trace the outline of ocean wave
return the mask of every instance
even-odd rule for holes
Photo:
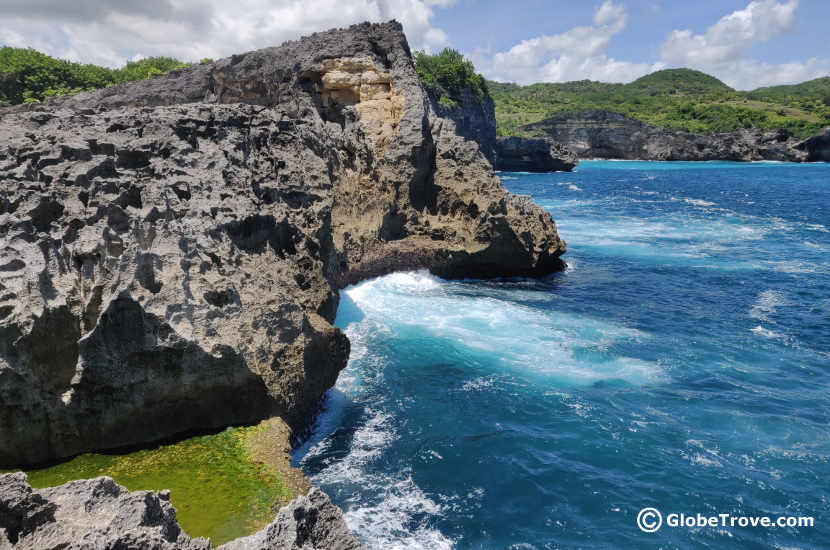
[[[342,491],[349,493],[353,487],[360,486],[361,498],[356,501],[348,498],[341,506],[346,524],[371,548],[412,549],[450,549],[454,543],[430,525],[431,520],[442,515],[444,506],[426,494],[413,480],[408,470],[402,470],[394,477],[374,473],[374,464],[399,437],[390,414],[368,408],[363,411],[366,418],[354,433],[345,456],[325,460],[323,468],[310,476],[313,484],[324,486],[331,493]],[[306,449],[301,462],[305,465],[327,455],[331,440],[321,439]],[[318,426],[316,431],[330,433]]]
[[[365,333],[367,338],[384,338],[429,339],[446,348],[447,352],[474,362],[497,361],[501,367],[529,375],[545,377],[563,384],[590,384],[601,380],[618,379],[634,384],[657,383],[666,377],[660,365],[634,358],[610,354],[608,350],[616,342],[648,338],[647,333],[586,316],[526,306],[525,302],[551,301],[548,290],[511,287],[507,290],[474,283],[444,281],[424,271],[397,273],[365,282],[343,290],[349,301],[361,313],[350,317],[360,320],[347,326],[347,334],[358,336]],[[364,346],[363,337],[356,337],[357,346]]]

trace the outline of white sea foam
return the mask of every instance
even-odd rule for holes
[[[789,302],[782,292],[768,289],[760,293],[750,311],[749,316],[756,319],[767,320],[769,316],[775,313],[776,308],[788,305]]]
[[[683,197],[670,197],[670,201],[675,202],[681,201],[687,204],[695,206],[704,207],[715,206],[716,203],[700,199],[696,199]]]
[[[378,478],[372,481],[386,485],[375,504],[350,507],[343,515],[349,527],[358,533],[375,548],[392,549],[453,549],[453,542],[438,531],[423,523],[412,528],[413,518],[426,514],[438,517],[442,512],[442,507],[423,493],[410,476],[403,479],[391,482],[387,479]]]
[[[778,333],[771,330],[765,328],[760,325],[752,328],[750,331],[764,338],[771,339],[778,339],[782,337],[782,335]]]
[[[461,390],[466,392],[475,391],[491,388],[493,387],[494,381],[492,377],[479,377],[472,380],[467,381],[462,385]]]
[[[414,520],[425,515],[435,517],[442,515],[443,506],[427,495],[413,480],[408,471],[402,471],[393,477],[375,474],[373,464],[398,437],[389,414],[378,411],[367,410],[369,418],[355,432],[347,454],[343,457],[331,461],[320,471],[312,476],[313,483],[335,488],[342,485],[360,484],[362,494],[359,502],[348,499],[344,505],[344,518],[349,527],[372,548],[411,549],[450,549],[454,543],[424,521],[413,527]],[[320,440],[308,449],[303,460],[308,461],[327,452],[328,440]]]
[[[694,448],[689,452],[683,451],[682,454],[686,456],[692,464],[708,467],[722,467],[722,459],[717,449],[708,448],[702,441],[691,439],[686,441],[687,446]]]
[[[512,288],[505,290],[496,286],[444,281],[425,272],[405,272],[382,277],[348,288],[344,292],[360,311],[363,316],[360,321],[349,326],[347,333],[353,330],[359,332],[370,325],[375,332],[381,327],[391,332],[404,331],[432,338],[454,350],[463,360],[476,361],[485,357],[489,362],[496,361],[505,369],[546,377],[565,384],[584,384],[606,379],[622,379],[634,384],[658,382],[664,375],[662,369],[654,363],[607,353],[608,348],[617,341],[638,340],[649,337],[640,331],[594,318],[525,306],[522,301],[550,301],[552,295],[546,291]]]

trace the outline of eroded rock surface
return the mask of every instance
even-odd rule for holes
[[[32,464],[88,451],[157,440],[183,432],[250,422],[276,414],[301,427],[348,360],[348,339],[332,325],[341,286],[397,269],[425,267],[442,276],[540,275],[560,268],[565,246],[550,215],[526,199],[507,195],[475,141],[459,135],[456,122],[439,116],[418,81],[401,27],[395,22],[332,31],[147,80],[0,112],[0,465]]]
[[[191,538],[180,528],[168,492],[128,491],[108,477],[74,481],[57,487],[33,490],[23,472],[0,475],[0,549],[39,550],[77,549],[184,550],[209,550],[211,541],[203,538]],[[302,548],[310,549],[357,550],[362,547],[349,531],[338,509],[320,489],[312,489],[307,496],[298,497],[279,511],[273,522],[261,531],[219,547],[226,550],[290,550]]]
[[[326,494],[317,488],[312,488],[308,495],[297,497],[288,505],[281,509],[272,523],[255,534],[235,540],[221,546],[218,550],[290,550],[304,548],[335,550],[359,550],[364,547],[353,537],[342,516],[340,509],[331,502]]]
[[[169,499],[169,492],[136,491],[131,493],[108,477],[74,481],[58,487],[35,490],[30,487],[24,473],[0,475],[0,548],[8,547],[23,550],[94,549],[124,548],[134,550],[206,550],[210,548],[209,540],[200,538],[192,539],[182,531],[176,520],[176,513]]]

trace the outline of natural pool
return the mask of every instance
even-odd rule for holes
[[[287,441],[287,428],[279,419],[271,419],[257,426],[228,428],[218,433],[193,437],[178,442],[122,454],[88,453],[52,467],[26,471],[31,485],[36,488],[60,485],[72,480],[108,476],[130,490],[170,490],[171,503],[175,506],[180,525],[192,537],[209,537],[215,546],[236,538],[250,534],[270,523],[279,507],[286,504],[299,492],[304,492],[305,481],[297,470],[289,471],[285,446]]]

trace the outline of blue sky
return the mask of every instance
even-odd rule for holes
[[[167,55],[189,60],[222,56],[281,43],[312,32],[368,20],[381,21],[395,18],[402,22],[413,49],[439,50],[447,45],[463,51],[489,79],[523,83],[584,79],[626,82],[660,68],[685,66],[705,71],[740,89],[797,82],[830,74],[830,54],[824,37],[830,24],[830,0],[705,0],[689,1],[647,0],[587,0],[582,2],[474,0],[205,0],[0,0],[0,44],[32,47],[66,59],[116,66],[129,60],[151,55]]]

